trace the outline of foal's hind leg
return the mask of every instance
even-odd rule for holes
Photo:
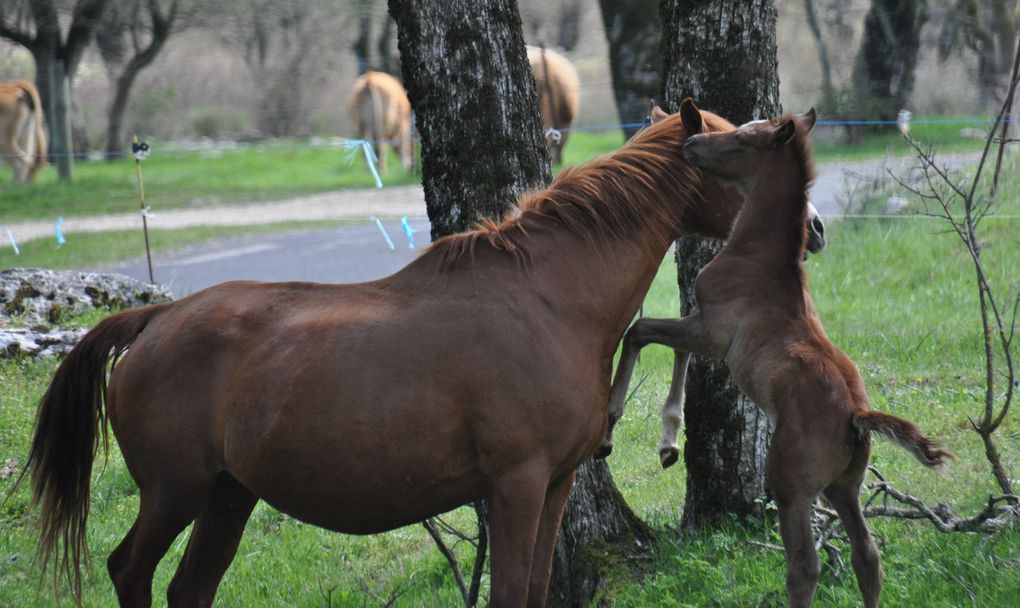
[[[168,590],[168,606],[202,607],[211,605],[221,578],[234,557],[248,519],[258,499],[233,477],[226,473],[221,473],[217,478],[216,483],[205,509],[198,516],[190,536],[186,550]]]
[[[866,524],[859,499],[860,483],[842,483],[837,482],[827,488],[823,493],[836,510],[850,539],[852,550],[851,560],[864,601],[866,608],[877,607],[883,579],[879,553]]]
[[[147,607],[151,605],[151,590],[153,575],[156,567],[173,541],[194,518],[200,504],[200,500],[187,500],[184,494],[169,502],[153,491],[142,489],[139,513],[134,524],[124,539],[108,558],[107,566],[121,606],[126,607]]]

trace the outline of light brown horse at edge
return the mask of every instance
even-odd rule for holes
[[[80,598],[80,563],[87,558],[86,531],[92,463],[108,421],[141,494],[137,520],[106,562],[121,606],[150,606],[153,570],[181,531],[194,522],[186,550],[168,589],[169,606],[208,606],[236,551],[248,518],[259,498],[302,521],[340,532],[368,535],[410,524],[484,497],[491,503],[491,605],[544,606],[555,538],[577,466],[590,457],[605,436],[613,357],[672,240],[687,232],[725,238],[738,212],[742,197],[689,167],[681,155],[690,126],[659,111],[655,122],[617,152],[563,172],[549,188],[523,197],[516,215],[437,242],[407,267],[382,280],[350,285],[232,282],[209,288],[175,302],[121,312],[98,323],[62,361],[42,401],[26,470],[41,508],[41,557],[56,561]],[[687,103],[700,132],[733,129],[727,121]]]
[[[886,435],[911,452],[924,466],[939,467],[953,458],[908,421],[871,410],[861,376],[850,358],[828,340],[809,294],[802,264],[806,239],[807,189],[813,174],[808,135],[816,120],[814,112],[773,122],[756,121],[729,132],[694,135],[685,142],[684,155],[691,164],[738,188],[748,197],[724,248],[699,274],[694,285],[698,312],[682,319],[641,319],[627,332],[609,406],[612,424],[622,412],[628,383],[640,348],[651,343],[668,345],[677,351],[677,371],[669,394],[682,394],[687,361],[691,353],[726,361],[738,386],[768,414],[775,431],[766,460],[766,476],[779,510],[780,529],[787,560],[787,588],[790,606],[803,608],[812,604],[820,569],[811,528],[812,505],[822,492],[840,516],[852,546],[852,562],[866,607],[877,607],[882,580],[879,555],[862,514],[859,492],[870,459],[870,432]]]

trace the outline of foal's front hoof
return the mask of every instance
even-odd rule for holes
[[[661,448],[659,452],[660,460],[663,468],[666,469],[675,464],[678,460],[679,451],[677,447],[670,447],[666,448]]]
[[[605,459],[612,453],[613,449],[613,444],[610,442],[606,442],[601,445],[597,450],[594,455],[594,459],[601,460]]]

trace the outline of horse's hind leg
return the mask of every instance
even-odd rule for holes
[[[155,492],[143,488],[138,515],[134,524],[124,539],[108,558],[107,567],[122,607],[147,607],[151,605],[151,590],[153,575],[156,567],[173,541],[194,518],[200,504],[200,500],[181,500],[181,496],[175,497],[172,504],[160,499]]]
[[[880,556],[869,531],[861,508],[859,496],[860,487],[859,483],[847,484],[833,483],[823,493],[838,513],[851,542],[852,554],[851,560],[866,607],[873,608],[877,606],[882,585],[883,576],[880,563]]]
[[[220,473],[205,509],[198,515],[191,533],[186,550],[168,590],[168,607],[180,606],[197,607],[211,606],[218,586],[222,577],[235,555],[247,521],[258,499],[233,477],[226,473]]]

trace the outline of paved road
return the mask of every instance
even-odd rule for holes
[[[334,229],[239,236],[156,255],[154,260],[156,281],[169,285],[177,296],[183,296],[208,286],[234,279],[279,280],[304,280],[324,282],[355,282],[381,278],[401,268],[414,258],[428,240],[429,228],[420,186],[334,193],[278,203],[221,209],[215,215],[195,210],[169,211],[154,218],[153,224],[159,227],[180,227],[199,224],[220,225],[263,223],[299,219],[364,218],[363,222]],[[847,192],[885,175],[887,169],[904,176],[914,164],[912,158],[819,165],[811,197],[823,218],[832,219],[842,215]],[[385,219],[383,224],[397,248],[391,251],[375,224],[366,218],[371,215],[392,218],[408,215],[415,230],[417,249],[409,249],[398,219]],[[140,279],[148,279],[144,257],[95,269],[118,272]],[[970,155],[942,159],[948,166],[958,167],[974,158]],[[117,220],[138,227],[138,216],[133,214]],[[80,226],[105,229],[100,221],[80,222]],[[73,230],[76,226],[68,221],[66,227]],[[46,235],[53,227],[46,225]]]
[[[414,259],[429,242],[429,224],[426,218],[416,218],[408,221],[414,230],[415,248],[410,249],[399,220],[382,220],[383,224],[396,249],[391,250],[375,223],[371,221],[325,230],[308,230],[271,234],[241,235],[165,253],[156,253],[154,257],[154,274],[157,282],[169,285],[177,298],[226,280],[249,279],[269,281],[294,280],[339,283],[367,281],[392,274]],[[118,272],[142,280],[149,279],[145,258],[138,258],[92,270]]]

